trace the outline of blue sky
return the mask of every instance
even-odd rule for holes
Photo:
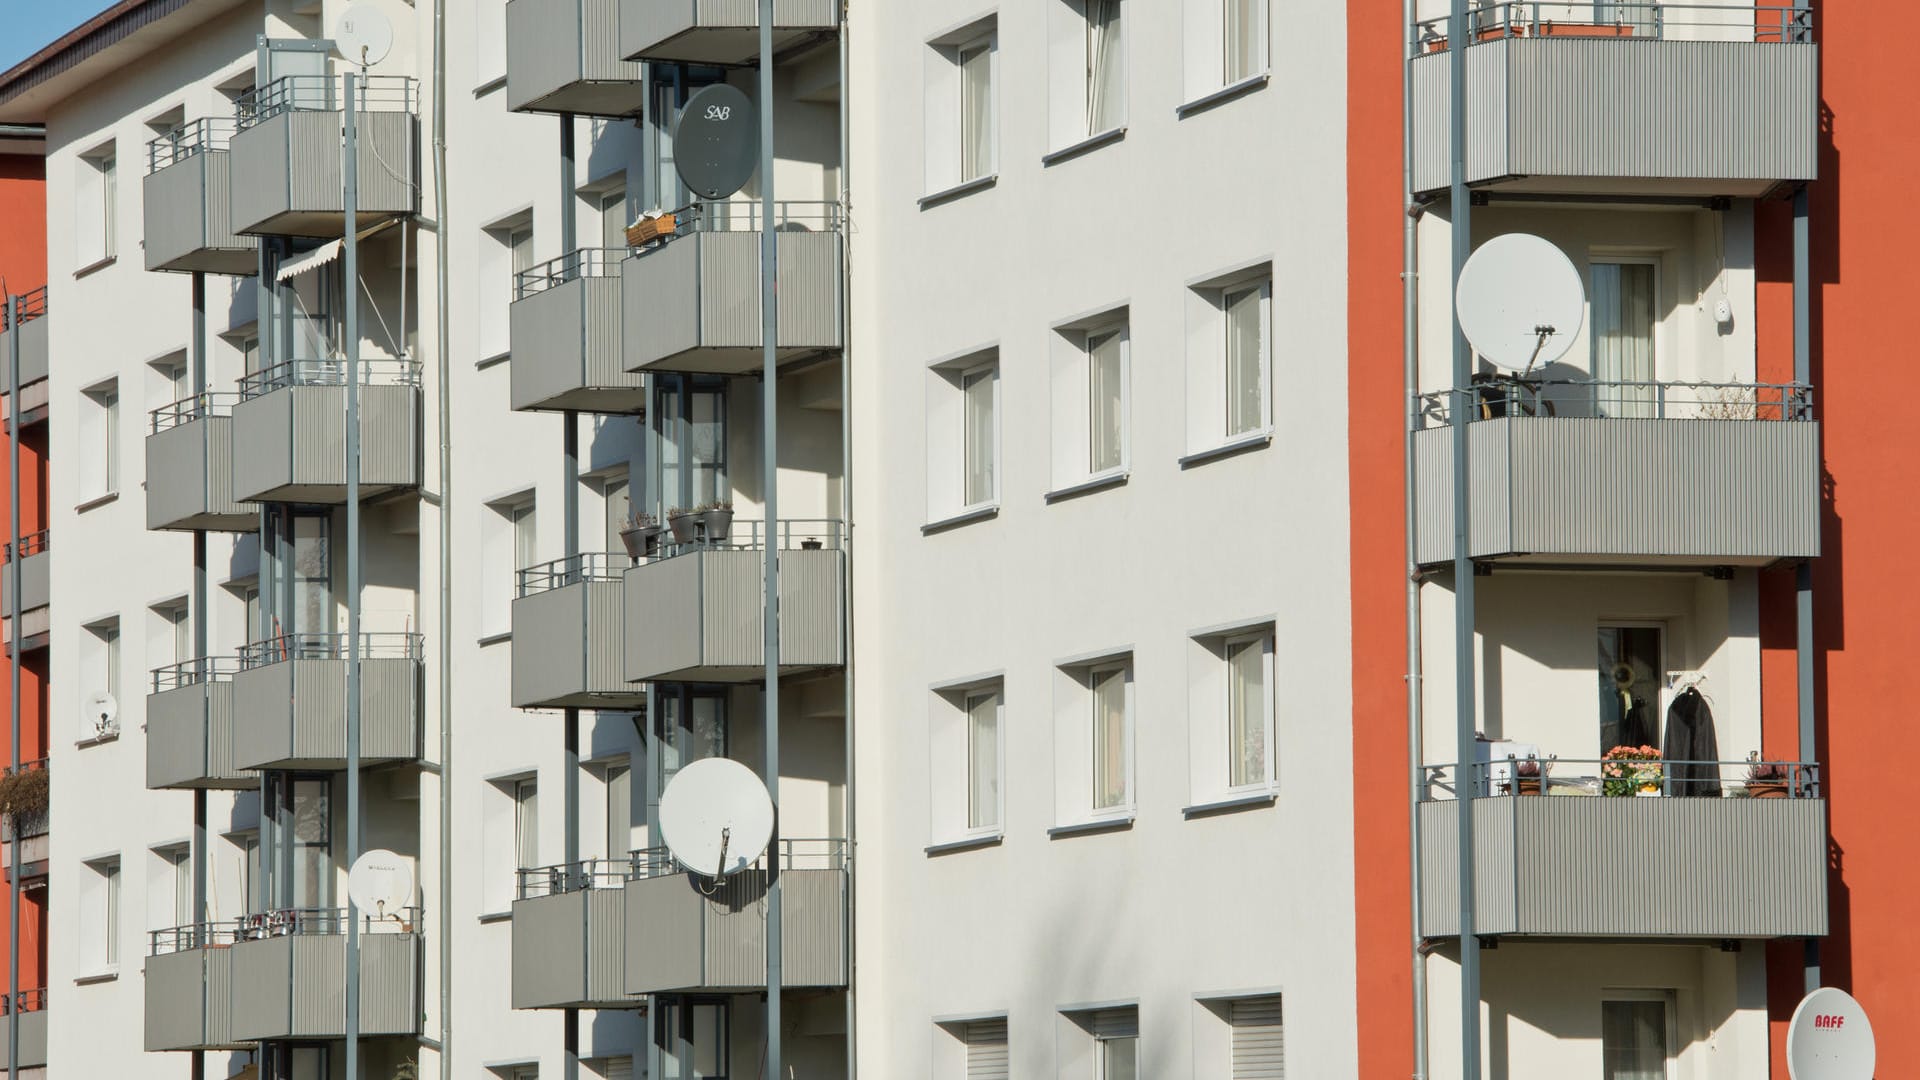
[[[13,0],[4,4],[5,30],[0,33],[0,71],[8,70],[81,23],[113,5],[111,0]]]

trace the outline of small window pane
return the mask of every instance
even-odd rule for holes
[[[1121,13],[1121,0],[1087,0],[1087,111],[1089,135],[1099,134],[1119,127],[1124,115],[1124,55]]]
[[[962,375],[962,389],[964,413],[965,502],[967,506],[975,506],[991,502],[995,493],[995,369],[987,366]]]
[[[1645,1001],[1608,1001],[1602,1003],[1603,1072],[1604,1080],[1667,1080],[1667,1016],[1665,1003],[1657,1000]]]
[[[1094,809],[1101,810],[1124,806],[1127,800],[1126,668],[1113,667],[1090,672],[1093,710],[1094,780]]]
[[[1227,435],[1231,436],[1257,430],[1264,425],[1266,388],[1264,368],[1266,360],[1262,329],[1262,287],[1256,286],[1226,292],[1222,299],[1226,330]]]
[[[515,847],[516,865],[521,868],[535,867],[539,865],[537,780],[533,779],[515,781],[513,794],[515,802]]]
[[[1124,418],[1122,359],[1122,331],[1117,329],[1090,335],[1087,344],[1090,392],[1090,436],[1089,471],[1099,473],[1119,468],[1123,461],[1122,445]]]
[[[104,958],[108,965],[118,964],[119,956],[118,932],[121,897],[121,871],[120,862],[116,859],[101,866],[104,892]]]
[[[999,760],[998,727],[1001,695],[997,692],[968,695],[966,702],[968,717],[968,828],[990,828],[999,824]]]
[[[512,508],[510,512],[513,531],[515,560],[514,569],[519,570],[534,566],[537,561],[537,522],[534,503],[528,502]]]
[[[1249,638],[1227,644],[1229,731],[1229,785],[1239,787],[1261,783],[1267,779],[1265,656],[1265,639]]]
[[[1223,53],[1224,84],[1231,84],[1256,75],[1261,70],[1264,48],[1266,0],[1224,0]]]
[[[984,41],[960,48],[957,58],[962,80],[961,119],[961,181],[968,181],[987,175],[992,167],[992,148],[991,41]]]

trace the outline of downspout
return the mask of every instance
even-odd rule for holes
[[[447,227],[445,28],[446,0],[433,0],[433,114],[432,145],[435,233],[435,342],[438,449],[438,521],[439,573],[436,621],[440,641],[436,650],[439,742],[438,902],[440,1043],[437,1051],[440,1080],[452,1080],[452,887],[451,846],[452,810],[451,644],[452,632],[450,572],[452,533],[451,523],[450,382]]]
[[[1796,568],[1796,646],[1798,761],[1817,762],[1814,672],[1813,571],[1811,560],[1803,560]],[[1811,387],[1811,304],[1809,192],[1803,184],[1793,195],[1793,346],[1795,382],[1802,387]],[[1803,959],[1804,991],[1810,993],[1821,985],[1820,939],[1811,937],[1805,940]]]
[[[10,745],[10,773],[17,773],[21,759],[22,654],[23,650],[21,585],[20,472],[19,448],[23,411],[20,407],[20,351],[19,298],[10,294],[5,299],[8,346],[8,430],[10,538],[6,571],[9,599]],[[8,1026],[7,1077],[18,1077],[19,1017],[19,919],[21,902],[20,833],[17,814],[6,815],[9,845],[9,942],[7,1008]]]
[[[781,800],[779,580],[778,461],[777,304],[777,234],[775,225],[773,0],[758,0],[759,59],[758,82],[760,141],[760,289],[763,380],[762,409],[764,516],[763,587],[764,733],[765,774],[773,805],[773,827],[769,843],[764,935],[766,990],[765,1019],[767,1054],[765,1080],[779,1080],[783,1072],[783,897]]]
[[[189,610],[193,635],[193,655],[200,668],[201,694],[201,737],[203,749],[209,745],[211,733],[211,682],[213,675],[208,658],[208,542],[205,530],[196,529],[193,534],[193,591]],[[210,938],[203,936],[208,919],[208,879],[207,848],[208,792],[202,787],[193,791],[192,896],[195,945],[203,947],[211,944]],[[200,412],[203,449],[209,447],[211,437],[210,410],[207,397],[206,302],[204,271],[192,273],[192,376],[196,410]],[[192,1080],[202,1080],[205,1074],[205,1050],[194,1050],[189,1064]],[[203,1010],[208,992],[204,979],[201,988]]]
[[[855,666],[853,602],[854,581],[853,502],[851,367],[852,361],[850,303],[851,294],[850,207],[849,47],[847,40],[847,1],[842,0],[839,41],[839,133],[840,223],[843,258],[840,291],[842,492],[841,497],[842,542],[844,563],[842,604],[844,633],[843,714],[844,790],[843,827],[846,834],[843,855],[847,886],[842,940],[846,943],[847,985],[845,1012],[847,1057],[846,1080],[857,1080],[857,1049],[855,891],[853,887],[856,809],[855,755]]]
[[[563,412],[563,540],[567,571],[570,580],[585,581],[580,559],[579,514],[578,495],[579,479],[578,414],[571,410]],[[580,859],[579,816],[579,755],[580,709],[573,707],[564,708],[563,797],[563,859],[570,874]],[[574,251],[577,245],[574,184],[575,178],[575,119],[571,113],[560,113],[560,230],[563,254]],[[569,1007],[563,1010],[563,1041],[562,1080],[577,1080],[579,1073],[579,1009]],[[575,272],[584,276],[587,268],[575,257]]]
[[[1422,950],[1420,915],[1421,857],[1419,809],[1423,775],[1423,689],[1421,647],[1421,576],[1418,563],[1414,428],[1419,402],[1418,344],[1418,221],[1413,202],[1413,101],[1410,57],[1403,57],[1403,110],[1402,114],[1403,190],[1407,212],[1403,216],[1403,376],[1405,384],[1403,426],[1403,505],[1405,540],[1405,627],[1408,761],[1409,775],[1409,867],[1414,1047],[1414,1080],[1425,1080],[1428,1070],[1426,961]],[[1410,31],[1415,21],[1415,0],[1403,0],[1403,26]]]

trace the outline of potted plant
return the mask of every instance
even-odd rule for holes
[[[1550,773],[1553,758],[1550,757],[1544,761],[1531,755],[1524,759],[1509,759],[1512,763],[1511,772],[1513,793],[1522,796],[1536,796],[1544,793],[1546,779]]]
[[[1602,760],[1603,793],[1607,796],[1622,797],[1639,795],[1660,796],[1664,772],[1659,749],[1649,745],[1634,747],[1622,745],[1607,751]]]
[[[700,519],[706,540],[712,543],[724,543],[729,539],[731,522],[734,514],[731,502],[718,501],[705,504],[699,508]]]
[[[1757,798],[1788,798],[1792,770],[1785,763],[1765,760],[1754,760],[1749,767],[1744,788],[1749,796]]]
[[[699,520],[695,510],[682,507],[673,507],[667,511],[667,522],[675,542],[682,544],[692,543],[697,539]]]
[[[663,530],[653,515],[644,513],[635,513],[620,531],[621,540],[630,559],[636,560],[655,553],[658,545],[658,539]]]

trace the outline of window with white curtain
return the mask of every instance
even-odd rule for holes
[[[1116,809],[1130,804],[1129,676],[1127,663],[1092,666],[1088,672],[1092,728],[1093,808],[1096,812]]]
[[[990,829],[1000,826],[1000,749],[1001,693],[996,689],[968,694],[965,701],[967,720],[967,823],[969,829]]]
[[[1271,694],[1268,675],[1271,651],[1271,636],[1264,633],[1230,638],[1225,644],[1227,669],[1228,785],[1232,789],[1265,784],[1273,773],[1269,742],[1271,723]]]
[[[77,492],[83,502],[100,499],[119,490],[120,398],[118,380],[108,380],[83,390],[78,429],[80,447]]]
[[[1089,421],[1088,473],[1096,475],[1121,468],[1125,460],[1125,422],[1126,392],[1124,351],[1127,329],[1122,325],[1088,333],[1086,339],[1089,399],[1088,406]]]
[[[1656,350],[1658,266],[1653,260],[1594,261],[1591,268],[1591,336],[1597,412],[1604,416],[1652,418],[1656,409]]]
[[[1223,85],[1231,85],[1259,74],[1266,69],[1267,37],[1267,0],[1219,0],[1222,5],[1222,53]]]
[[[1269,286],[1263,282],[1222,291],[1221,305],[1224,316],[1226,395],[1226,434],[1230,437],[1265,428],[1267,413],[1267,339],[1265,313],[1265,299]]]
[[[514,811],[514,856],[517,868],[530,868],[539,866],[538,789],[537,778],[529,777],[514,781],[512,788]]]
[[[1194,285],[1188,296],[1188,349],[1186,378],[1189,456],[1245,445],[1272,436],[1275,377],[1273,291],[1270,264],[1262,264]]]
[[[1124,124],[1126,113],[1126,67],[1121,0],[1085,0],[1086,106],[1086,135],[1092,136],[1116,129]]]
[[[959,46],[956,57],[961,83],[959,132],[960,136],[960,181],[964,182],[984,177],[994,171],[993,39],[990,35]]]
[[[1608,999],[1601,1002],[1602,1077],[1606,1080],[1665,1080],[1669,1077],[1673,1052],[1673,1006],[1671,993],[1667,991],[1608,991]]]
[[[995,501],[998,493],[996,476],[998,372],[997,363],[974,368],[962,374],[964,473],[964,503],[966,507],[982,506]]]

